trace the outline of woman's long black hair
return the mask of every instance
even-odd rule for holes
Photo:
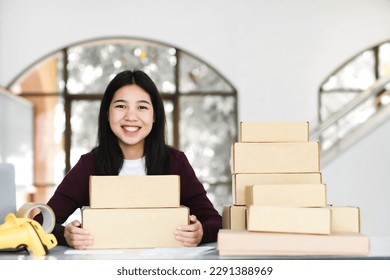
[[[150,95],[154,112],[154,121],[152,130],[145,140],[144,147],[144,152],[147,175],[162,175],[167,173],[168,167],[168,148],[165,142],[165,128],[166,120],[163,102],[156,86],[149,76],[145,73],[139,70],[132,71],[128,70],[116,75],[108,85],[103,96],[100,108],[98,124],[98,146],[92,150],[96,158],[96,171],[97,175],[118,175],[123,163],[124,156],[116,136],[111,130],[108,118],[110,105],[114,95],[117,90],[124,86],[134,84],[140,87]]]

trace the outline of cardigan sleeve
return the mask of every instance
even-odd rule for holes
[[[94,162],[91,154],[87,154],[82,156],[75,166],[68,172],[61,183],[59,185],[53,195],[46,204],[53,209],[56,219],[56,223],[52,233],[57,239],[59,245],[68,245],[64,237],[64,226],[62,225],[75,210],[84,206],[89,206],[89,176],[94,173]],[[42,214],[39,214],[33,218],[42,224],[43,220]]]
[[[196,175],[193,169],[184,153],[178,151],[172,155],[170,160],[172,173],[175,174],[180,175],[181,199],[181,204],[190,208],[190,215],[195,215],[202,225],[203,229],[203,235],[201,243],[215,242],[217,239],[218,230],[222,228],[222,218],[214,207],[209,199],[208,199],[206,191]]]

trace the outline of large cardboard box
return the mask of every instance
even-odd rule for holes
[[[340,206],[328,206],[331,211],[332,219],[332,233],[360,233],[360,210],[358,207]]]
[[[227,205],[223,207],[222,218],[222,225],[224,229],[245,230],[246,228],[246,206],[237,206]]]
[[[221,229],[218,234],[218,238],[217,247],[221,256],[272,256],[276,255],[295,256],[309,255],[326,256],[361,256],[368,255],[369,251],[369,237],[359,234],[338,234],[324,235],[302,234],[272,233],[252,232],[241,230],[229,230]]]
[[[89,249],[138,248],[171,247],[182,247],[182,243],[175,240],[174,233],[175,229],[180,226],[189,224],[189,209],[185,207],[177,208],[158,208],[136,209],[102,209],[82,208],[82,214],[83,228],[88,229],[94,237],[94,243]]]
[[[246,186],[246,205],[276,206],[297,207],[326,207],[326,184],[278,184],[276,185],[260,185]]]
[[[176,175],[155,175],[151,176],[90,176],[90,208],[148,208],[171,207],[180,207],[180,178]]]
[[[305,142],[309,141],[309,122],[240,122],[240,142]]]
[[[331,212],[329,208],[313,208],[279,207],[273,207],[252,205],[248,207],[248,214],[247,225],[248,231],[271,232],[294,233],[319,234],[331,234]]]
[[[245,187],[250,185],[271,184],[322,184],[322,174],[319,172],[315,173],[275,173],[241,174],[232,174],[232,187],[233,205],[245,205]]]
[[[311,173],[320,172],[320,159],[319,142],[298,142],[296,143],[234,143],[232,146],[232,173]]]

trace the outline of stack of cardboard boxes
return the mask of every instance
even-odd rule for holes
[[[184,246],[174,239],[174,233],[175,227],[189,224],[189,209],[180,205],[180,177],[175,175],[165,176],[90,176],[90,206],[82,209],[83,228],[88,229],[94,237],[94,243],[89,249],[133,248],[176,247]]]
[[[240,141],[232,146],[232,157],[233,205],[226,205],[223,210],[223,228],[218,235],[218,248],[221,255],[364,255],[369,253],[369,239],[360,233],[360,213],[358,207],[334,207],[327,203],[326,186],[322,181],[322,175],[320,169],[320,154],[319,143],[309,141],[309,124],[305,122],[240,122]]]

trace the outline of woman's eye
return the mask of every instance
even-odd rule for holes
[[[140,106],[138,107],[140,110],[144,110],[149,108],[145,106],[144,106]]]
[[[125,108],[125,105],[116,105],[115,108],[121,108],[121,109]]]

